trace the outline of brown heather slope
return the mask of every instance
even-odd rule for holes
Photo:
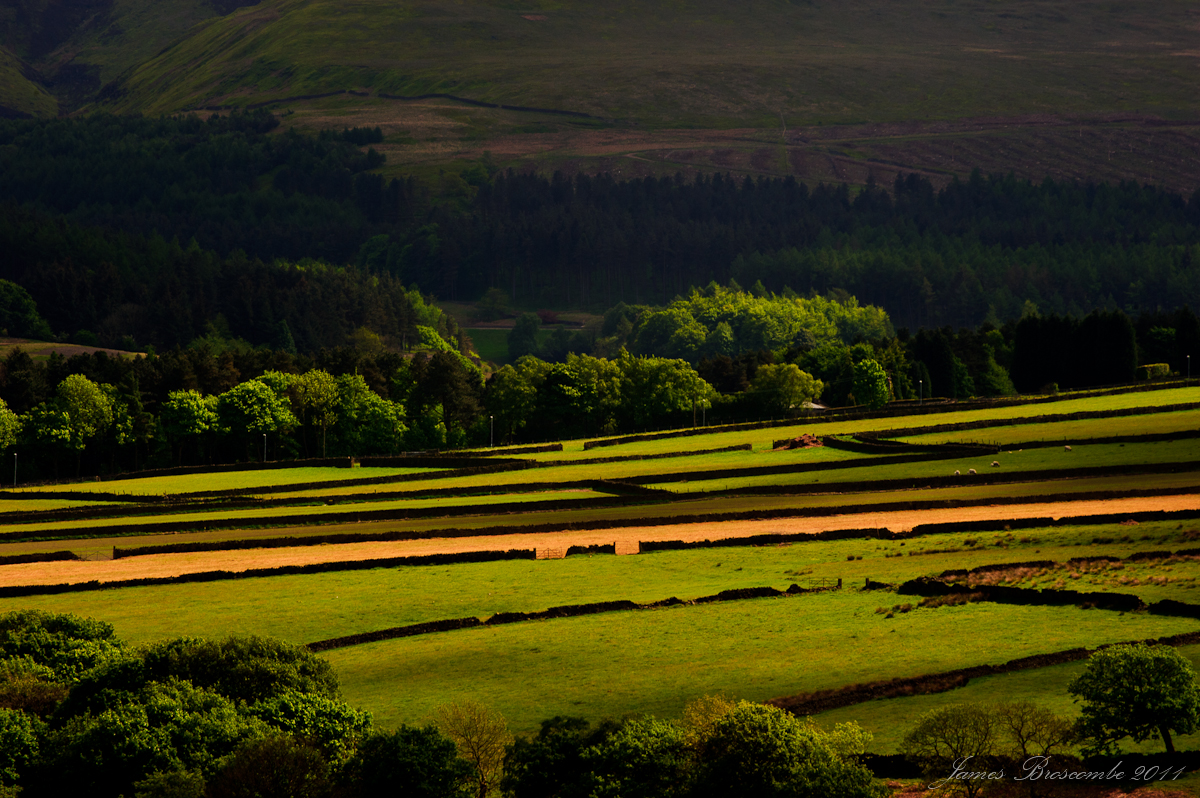
[[[1179,121],[1141,114],[1034,114],[952,120],[726,129],[650,129],[620,125],[598,128],[543,114],[473,107],[447,99],[408,101],[346,95],[281,103],[273,110],[287,114],[287,125],[310,131],[351,126],[381,127],[386,139],[374,147],[389,156],[383,171],[394,175],[487,156],[500,166],[545,172],[608,173],[623,179],[680,172],[686,175],[715,172],[795,177],[800,181],[890,185],[898,173],[920,173],[940,187],[955,177],[966,179],[974,168],[1039,181],[1044,178],[1115,183],[1123,181],[1155,184],[1187,196],[1200,187],[1200,119]]]

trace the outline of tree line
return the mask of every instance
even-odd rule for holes
[[[0,261],[0,324],[8,335],[138,351],[184,346],[211,335],[291,352],[311,353],[348,344],[364,328],[406,350],[419,341],[418,325],[432,327],[461,349],[457,325],[414,288],[387,274],[367,274],[351,266],[338,267],[310,259],[265,261],[237,251],[225,258],[191,243],[82,226],[40,212],[10,205],[0,209],[0,247],[6,254]]]
[[[879,408],[893,401],[1000,396],[1092,387],[1190,373],[1190,354],[1200,346],[1200,320],[1187,308],[1130,319],[1121,312],[1096,311],[1082,318],[1029,315],[998,328],[894,330],[886,313],[849,299],[774,295],[757,285],[749,292],[713,284],[663,308],[618,304],[595,326],[567,335],[561,326],[547,341],[534,314],[521,315],[508,341],[516,362],[488,372],[430,326],[414,325],[415,353],[399,352],[366,328],[356,332],[353,346],[321,350],[313,356],[249,346],[213,330],[193,345],[143,357],[111,357],[102,352],[36,361],[17,346],[0,363],[0,473],[17,477],[8,455],[17,452],[24,480],[61,478],[178,465],[333,456],[383,455],[409,451],[593,437],[658,429],[796,417],[819,405]]]

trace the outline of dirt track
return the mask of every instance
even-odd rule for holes
[[[105,581],[167,576],[213,570],[239,571],[249,569],[328,562],[364,560],[452,552],[517,549],[551,549],[560,556],[569,546],[616,543],[618,554],[636,553],[638,540],[705,540],[773,533],[816,533],[824,530],[885,527],[895,531],[908,531],[918,524],[1034,517],[1056,517],[1158,510],[1200,509],[1200,493],[1161,497],[1034,504],[1003,507],[991,506],[899,512],[870,512],[829,517],[637,527],[608,530],[573,531],[391,542],[379,542],[236,551],[154,555],[116,560],[40,563],[0,566],[0,585],[50,584],[96,580]]]

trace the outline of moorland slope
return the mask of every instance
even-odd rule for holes
[[[241,105],[299,95],[359,88],[406,96],[443,92],[486,102],[566,110],[650,125],[769,126],[784,116],[784,124],[957,117],[1017,113],[1130,111],[1172,115],[1195,107],[1195,13],[1186,2],[1072,3],[1050,0],[890,3],[862,0],[838,3],[767,0],[736,4],[706,0],[677,3],[495,2],[266,0],[259,4],[197,25],[184,39],[115,80],[103,93],[105,106],[124,111],[168,112],[220,104]]]

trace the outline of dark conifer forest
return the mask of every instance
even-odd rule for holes
[[[620,301],[659,304],[713,281],[821,294],[840,290],[885,309],[898,327],[974,326],[1019,318],[1031,302],[1039,312],[1082,316],[1097,308],[1137,313],[1200,303],[1200,190],[1187,198],[1151,186],[1032,182],[978,174],[939,190],[916,174],[853,193],[844,185],[804,185],[792,179],[737,179],[721,174],[619,181],[608,176],[520,174],[497,170],[486,161],[445,174],[435,183],[383,178],[372,171],[383,162],[360,130],[313,137],[286,130],[265,111],[203,118],[94,117],[0,122],[0,201],[34,209],[6,223],[4,277],[25,285],[44,312],[62,312],[54,331],[72,332],[70,319],[94,333],[117,308],[177,294],[179,279],[202,292],[250,272],[249,283],[292,282],[252,262],[351,264],[378,279],[390,278],[443,299],[476,300],[488,288],[501,288],[521,305],[608,308]],[[271,315],[296,320],[256,295],[253,328],[238,331],[257,343],[271,343]],[[151,322],[139,341],[162,346],[194,334]],[[328,345],[330,339],[317,332],[296,342],[301,348]],[[37,247],[12,248],[12,236],[29,237],[37,226]],[[198,247],[211,265],[186,266]],[[179,242],[185,257],[157,240]],[[51,264],[58,276],[33,278]],[[295,295],[294,285],[271,287]]]
[[[94,355],[36,361],[20,350],[7,356],[0,377],[7,445],[31,445],[30,474],[44,476],[262,457],[248,442],[267,434],[273,458],[406,450],[603,434],[689,423],[698,411],[714,423],[789,416],[813,399],[832,406],[1079,388],[1189,373],[1191,354],[1200,354],[1200,190],[1187,198],[1149,185],[1031,181],[977,173],[939,189],[917,174],[864,188],[715,174],[618,180],[608,175],[521,173],[496,168],[489,157],[425,180],[380,177],[377,128],[299,134],[265,111],[159,119],[107,116],[0,122],[0,324],[9,335],[147,352],[137,361]],[[604,314],[603,325],[544,336],[533,313],[520,317],[508,343],[513,364],[498,369],[480,361],[459,325],[432,300],[476,301],[486,294],[512,308],[576,308]],[[105,407],[95,429],[66,422],[71,402]],[[274,408],[271,423],[247,420],[245,402]]]

